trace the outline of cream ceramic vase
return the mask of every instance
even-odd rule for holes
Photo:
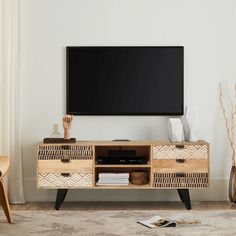
[[[198,139],[199,121],[199,114],[198,109],[196,106],[192,106],[190,105],[188,106],[187,106],[184,118],[184,125],[185,137],[187,141],[197,141]]]

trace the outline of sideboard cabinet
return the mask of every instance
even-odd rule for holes
[[[187,209],[191,209],[191,205],[189,193],[189,189],[196,188],[205,188],[209,187],[209,144],[201,140],[196,142],[190,142],[172,143],[168,141],[79,141],[73,144],[39,144],[37,154],[37,186],[41,189],[57,189],[57,193],[55,209],[59,209],[66,196],[68,189],[149,189],[176,189],[182,201],[185,205]],[[135,170],[140,171],[144,171],[148,173],[148,182],[142,185],[137,185],[129,183],[128,185],[98,185],[98,181],[99,173],[130,173]],[[146,158],[146,164],[99,164],[96,159],[100,156],[109,158],[109,150],[134,150],[138,155]]]

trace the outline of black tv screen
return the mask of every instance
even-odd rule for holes
[[[67,47],[67,109],[67,113],[75,115],[183,115],[183,92],[184,70],[184,49],[182,46],[176,47],[123,47],[80,46],[82,47]]]

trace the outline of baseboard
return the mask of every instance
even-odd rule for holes
[[[144,190],[69,190],[65,201],[180,201],[176,190],[148,190],[142,189]],[[194,189],[190,191],[192,201],[224,201],[228,200],[228,179],[212,179],[210,184],[210,188],[206,189]],[[27,202],[38,201],[54,201],[56,196],[56,190],[47,190],[37,189],[36,179],[32,178],[26,178],[24,181],[25,198]]]

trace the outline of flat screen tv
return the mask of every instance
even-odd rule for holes
[[[67,70],[67,89],[66,93],[67,101],[67,113],[75,115],[183,115],[183,109],[184,68],[184,48],[181,46],[170,46],[166,47],[152,46],[140,46],[136,47],[120,46],[80,46],[76,47],[67,47],[66,53],[67,61],[66,72]]]

